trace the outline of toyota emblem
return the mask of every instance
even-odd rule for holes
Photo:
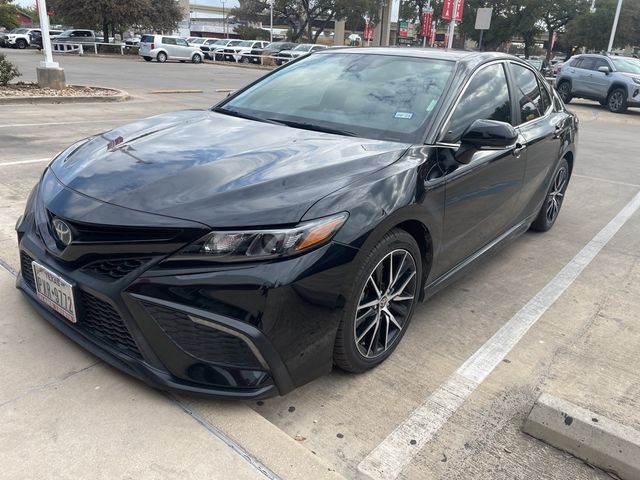
[[[63,245],[67,246],[71,243],[73,238],[71,228],[63,221],[55,217],[52,222],[53,227],[57,238]]]

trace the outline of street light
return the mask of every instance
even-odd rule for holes
[[[273,12],[274,0],[269,0],[270,10],[270,42],[273,42]]]
[[[610,52],[612,51],[614,41],[621,9],[622,3],[623,0],[618,0],[618,2],[614,19],[614,21],[610,38],[607,51]]]
[[[228,0],[221,0],[222,7],[223,25],[223,33],[225,36],[225,38],[228,38],[228,35],[226,26],[225,9],[225,5],[227,1]]]

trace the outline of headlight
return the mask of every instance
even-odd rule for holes
[[[293,228],[253,231],[215,231],[206,235],[180,252],[179,257],[189,257],[223,262],[242,261],[252,261],[264,259],[270,259],[300,253],[323,245],[330,241],[347,219],[348,213],[342,213],[335,215],[303,223]]]

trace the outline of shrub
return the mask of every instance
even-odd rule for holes
[[[11,61],[7,60],[4,54],[0,54],[0,85],[5,86],[12,80],[22,75],[21,74],[15,65]]]

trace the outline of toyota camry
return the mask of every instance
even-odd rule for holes
[[[372,369],[390,356],[408,331],[416,305],[464,273],[467,267],[496,246],[528,230],[546,231],[556,223],[576,158],[577,120],[532,65],[506,54],[410,49],[326,49],[296,60],[268,74],[209,109],[171,113],[145,119],[75,143],[54,158],[29,196],[25,212],[17,224],[21,263],[18,285],[44,318],[95,355],[156,387],[235,398],[259,398],[288,392],[338,367],[352,373]]]

